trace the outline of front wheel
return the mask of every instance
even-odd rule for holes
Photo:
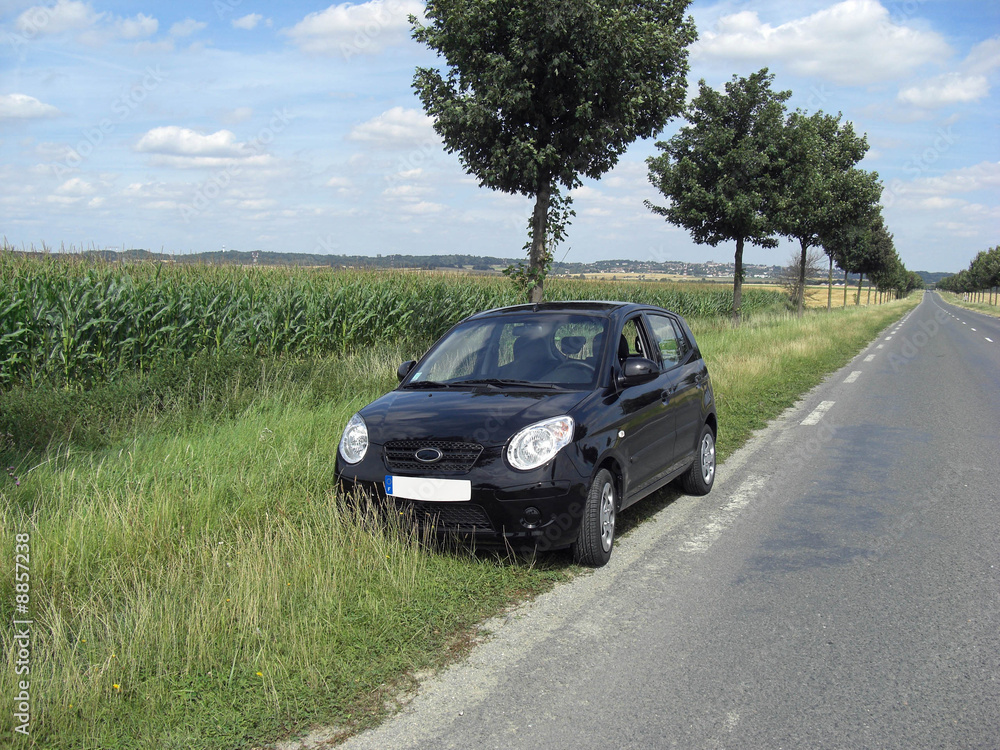
[[[606,564],[610,559],[614,542],[617,500],[614,477],[607,469],[601,469],[592,482],[584,508],[582,521],[577,540],[572,546],[574,560],[580,564],[591,567],[600,567]]]
[[[713,486],[716,470],[715,460],[716,456],[714,433],[709,425],[705,424],[702,428],[699,439],[694,462],[685,474],[681,475],[679,484],[684,493],[690,495],[707,495]]]

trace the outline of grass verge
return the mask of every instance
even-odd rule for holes
[[[969,310],[978,312],[995,317],[1000,317],[1000,306],[986,302],[972,302],[964,299],[959,295],[951,292],[939,291],[938,292],[944,299],[948,303]]]
[[[21,746],[76,748],[241,748],[287,736],[316,725],[337,725],[350,733],[382,716],[386,698],[417,670],[441,664],[463,648],[475,622],[574,573],[559,556],[529,567],[488,556],[426,551],[415,536],[362,506],[333,496],[333,458],[342,424],[357,407],[394,386],[394,364],[419,352],[384,347],[367,354],[315,363],[263,365],[252,387],[235,364],[213,386],[195,377],[139,396],[115,421],[100,417],[117,411],[99,398],[87,431],[56,431],[47,448],[4,454],[12,468],[0,481],[0,555],[13,561],[15,534],[30,534],[30,648],[31,736],[14,735],[11,712],[0,713],[0,734]],[[917,303],[912,300],[798,318],[772,315],[733,329],[726,321],[696,323],[696,334],[712,371],[720,408],[720,457],[725,455]],[[6,640],[0,666],[0,695],[17,696],[17,645]],[[0,617],[9,623],[16,618],[12,575],[0,581]],[[29,419],[30,392],[15,402]]]

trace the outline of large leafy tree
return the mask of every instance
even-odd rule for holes
[[[856,169],[855,165],[863,158],[868,149],[866,138],[855,134],[851,123],[840,123],[840,114],[833,116],[820,112],[810,115],[798,111],[790,115],[783,131],[784,166],[777,215],[778,232],[798,241],[800,246],[799,287],[803,292],[797,300],[799,316],[803,315],[806,261],[809,248],[821,245],[823,236],[846,224],[863,223],[875,215],[882,189],[876,173]],[[830,255],[828,309],[831,304],[833,255]]]
[[[696,243],[715,246],[724,241],[736,241],[733,322],[740,321],[743,274],[743,255],[746,242],[763,247],[776,247],[776,213],[781,174],[784,165],[782,131],[786,112],[784,103],[792,92],[772,92],[773,75],[765,68],[745,78],[734,76],[721,93],[700,80],[698,96],[692,101],[685,114],[688,124],[668,141],[655,144],[663,153],[647,160],[650,181],[671,202],[663,207],[646,202],[646,206],[672,223],[688,229]]]
[[[565,191],[580,185],[581,174],[596,180],[613,167],[626,148],[636,139],[655,135],[683,109],[688,67],[688,47],[696,38],[695,22],[684,14],[691,0],[520,0],[511,3],[494,0],[427,0],[425,26],[412,17],[413,37],[445,57],[447,72],[418,67],[412,83],[449,152],[457,152],[465,168],[485,187],[536,198],[531,220],[528,278],[531,302],[542,300],[543,280],[552,255],[546,238],[559,239],[569,215]]]

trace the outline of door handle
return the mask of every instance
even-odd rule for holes
[[[668,404],[671,399],[677,390],[677,386],[675,385],[663,390],[661,393],[661,400],[664,405]]]

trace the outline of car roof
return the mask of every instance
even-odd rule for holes
[[[620,301],[559,301],[553,302],[531,303],[492,309],[472,315],[468,319],[475,319],[513,314],[522,314],[527,312],[548,313],[570,312],[575,313],[589,313],[607,316],[619,310],[661,309],[654,306]]]

